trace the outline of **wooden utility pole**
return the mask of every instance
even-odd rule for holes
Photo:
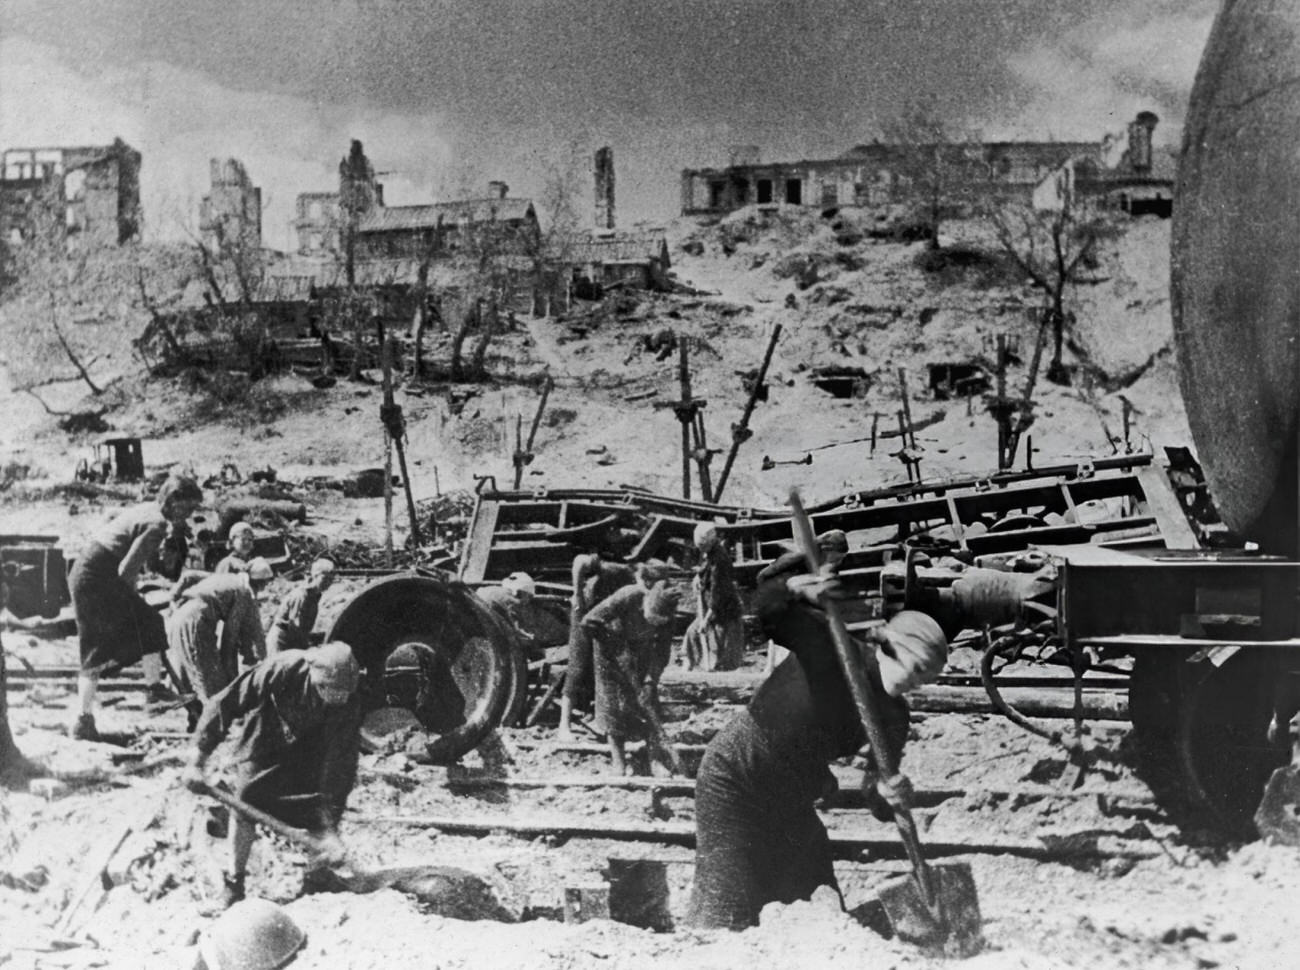
[[[522,442],[521,419],[517,414],[516,435],[516,446],[513,458],[514,470],[514,490],[521,489],[524,467],[532,462],[534,456],[532,449],[554,380],[548,376],[542,390],[541,396],[530,429],[526,443]]]
[[[678,334],[679,360],[678,366],[681,395],[680,401],[660,402],[654,405],[656,410],[669,408],[673,410],[681,426],[682,473],[683,489],[683,497],[689,499],[691,495],[691,463],[694,453],[692,446],[692,438],[695,433],[696,414],[706,405],[705,400],[692,397],[687,338]]]
[[[675,410],[681,426],[682,444],[683,497],[689,499],[691,495],[691,475],[690,471],[691,449],[691,436],[695,410],[691,395],[688,348],[685,338],[679,335],[679,378],[681,397]]]
[[[391,372],[395,351],[392,338],[387,338],[382,345],[381,358],[383,374],[384,402],[381,408],[381,420],[385,428],[386,438],[396,449],[407,505],[412,545],[418,548],[422,540],[405,454],[405,426],[401,406],[394,403]],[[391,455],[386,453],[386,513],[391,524]],[[390,523],[388,545],[391,562],[391,527]]]
[[[391,424],[391,411],[395,407],[392,383],[390,349],[386,341],[381,348],[382,384],[383,402],[381,406],[381,422],[384,427],[384,486],[383,490],[385,522],[385,561],[388,568],[394,568],[392,463],[393,451],[393,432]]]
[[[903,440],[904,446],[916,450],[916,443],[911,413],[907,386],[905,369],[900,367],[898,373],[903,418],[905,422],[905,436]]]
[[[997,467],[999,472],[1007,469],[1009,461],[1008,449],[1010,442],[1010,417],[1014,404],[1008,400],[1006,393],[1006,375],[1007,361],[1006,338],[1004,334],[998,334],[996,346],[996,395],[988,404],[989,411],[994,416],[998,428]]]

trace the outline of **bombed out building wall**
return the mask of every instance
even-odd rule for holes
[[[932,146],[872,142],[853,146],[837,158],[760,163],[748,153],[733,153],[725,168],[683,169],[681,176],[681,210],[684,215],[724,214],[748,205],[786,204],[812,208],[879,207],[910,202],[909,153],[928,148],[942,153],[944,167],[963,183],[967,194],[1029,202],[1037,186],[1068,162],[1078,168],[1078,189],[1136,215],[1145,212],[1168,216],[1171,206],[1175,159],[1170,151],[1153,148],[1151,135],[1159,119],[1146,110],[1130,122],[1122,136],[1090,142],[1042,141],[998,142],[956,142]]]
[[[261,189],[255,186],[241,162],[233,158],[212,158],[210,162],[211,191],[202,198],[200,213],[200,233],[205,245],[211,250],[217,253],[234,249],[255,252],[261,249],[262,242],[262,202]]]
[[[119,139],[106,146],[16,148],[6,149],[0,162],[0,234],[12,246],[30,242],[38,232],[53,232],[69,243],[94,247],[118,245],[138,237],[142,228],[140,193],[141,154]]]

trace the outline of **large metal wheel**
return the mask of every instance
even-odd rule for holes
[[[510,641],[490,612],[464,585],[424,575],[408,574],[384,578],[366,587],[349,601],[331,627],[328,638],[349,643],[364,671],[362,690],[363,702],[369,710],[387,704],[384,683],[386,659],[401,646],[431,659],[426,703],[412,711],[429,733],[428,754],[435,763],[451,763],[478,745],[500,721],[513,677],[513,651]]]
[[[1271,770],[1283,763],[1282,753],[1267,743],[1266,732],[1271,713],[1275,662],[1265,649],[1243,649],[1218,668],[1207,660],[1189,664],[1187,650],[1149,649],[1136,655],[1130,686],[1130,712],[1140,761],[1139,770],[1171,815],[1181,823],[1208,827],[1230,837],[1253,838],[1253,814]]]

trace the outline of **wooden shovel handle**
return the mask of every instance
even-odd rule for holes
[[[203,793],[224,804],[238,813],[310,851],[320,851],[321,845],[320,840],[305,832],[287,824],[264,811],[246,803],[227,790],[216,785],[204,784]]]
[[[898,830],[928,905],[933,906],[935,899],[929,871],[922,854],[916,826],[902,792],[907,791],[907,786],[894,783],[898,775],[879,715],[875,708],[865,669],[834,601],[827,599],[822,605],[830,629],[835,650],[860,718],[866,732],[879,772],[890,784],[896,794],[890,803]],[[802,504],[797,489],[792,489],[789,499],[797,540],[812,572],[817,572],[821,567],[820,555],[811,522]]]

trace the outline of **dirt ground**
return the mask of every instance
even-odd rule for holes
[[[869,449],[871,415],[888,428],[901,404],[897,369],[904,368],[926,478],[986,474],[993,468],[996,432],[980,401],[937,401],[926,389],[926,363],[988,358],[997,333],[1017,337],[1025,362],[1032,351],[1031,291],[965,276],[941,281],[916,269],[917,246],[867,241],[846,246],[816,219],[797,215],[763,228],[742,212],[716,227],[672,226],[676,276],[705,295],[652,297],[581,319],[525,321],[495,347],[499,362],[518,375],[550,372],[556,381],[524,487],[639,487],[679,495],[678,423],[653,405],[676,396],[675,360],[633,353],[635,337],[666,327],[700,338],[693,351],[694,393],[706,398],[710,443],[725,447],[744,400],[736,372],[757,366],[772,324],[783,324],[767,402],[759,405],[724,501],[777,507],[794,484],[811,500],[906,480],[894,438]],[[691,798],[637,790],[502,786],[491,781],[609,776],[604,755],[558,748],[549,724],[509,731],[453,768],[422,767],[384,750],[366,753],[343,833],[362,867],[426,864],[459,867],[482,879],[515,923],[459,919],[396,889],[298,897],[302,854],[267,837],[255,846],[249,891],[282,903],[308,936],[295,966],[340,968],[619,967],[939,967],[949,962],[880,936],[825,898],[767,909],[760,926],[744,932],[655,931],[610,920],[564,921],[564,889],[604,884],[623,859],[661,863],[669,916],[680,919],[689,890],[691,854],[684,846],[509,832],[509,824],[578,819],[602,825],[690,826]],[[1217,841],[1172,825],[1133,770],[1122,724],[1096,723],[1089,741],[1104,752],[1077,785],[1062,751],[988,715],[916,715],[904,768],[920,790],[961,790],[916,811],[925,842],[986,845],[942,860],[969,862],[978,887],[987,949],[962,965],[985,968],[1276,968],[1300,964],[1294,891],[1300,886],[1300,851]],[[18,745],[62,782],[58,789],[0,793],[0,967],[189,967],[213,868],[193,798],[177,786],[184,715],[146,718],[136,692],[109,693],[99,727],[128,736],[132,748],[72,743],[63,737],[72,698],[63,684],[10,691]],[[185,465],[207,478],[232,461],[245,473],[269,466],[310,505],[306,532],[325,545],[382,541],[383,504],[310,487],[308,481],[382,465],[377,387],[342,384],[324,391],[291,374],[261,382],[255,408],[195,418],[195,396],[175,381],[144,381],[119,359],[120,406],[110,415],[117,430],[143,435],[148,466]],[[1099,282],[1077,289],[1073,386],[1037,385],[1033,464],[1071,463],[1121,450],[1126,407],[1134,449],[1188,444],[1170,344],[1166,222],[1141,220],[1113,245]],[[459,410],[441,388],[402,388],[416,498],[473,487],[475,474],[510,481],[515,415],[528,425],[538,392],[519,383],[483,384]],[[64,436],[36,403],[5,386],[0,450],[25,472],[0,493],[0,531],[57,534],[72,555],[91,527],[134,498],[131,491],[80,491],[66,486],[89,441]],[[825,812],[832,833],[881,839],[879,849],[837,867],[850,911],[905,868],[890,829],[850,809]],[[126,841],[112,867],[118,885],[83,905],[71,927],[53,929],[115,827],[132,818],[153,822]],[[75,664],[76,641],[7,629],[10,667]],[[669,733],[683,743],[700,743],[736,709],[674,704]],[[865,398],[834,399],[807,380],[810,368],[830,364],[860,366],[870,377]],[[432,816],[500,825],[482,837],[440,833],[427,823]],[[820,267],[810,287],[776,270],[795,254]],[[82,393],[72,386],[51,389],[51,399],[70,407]],[[337,609],[357,586],[344,583],[321,612]],[[1008,375],[1011,388],[1024,387],[1023,364]],[[812,465],[763,466],[812,455]],[[289,588],[282,578],[269,591],[272,602]],[[407,533],[399,505],[396,543]]]

